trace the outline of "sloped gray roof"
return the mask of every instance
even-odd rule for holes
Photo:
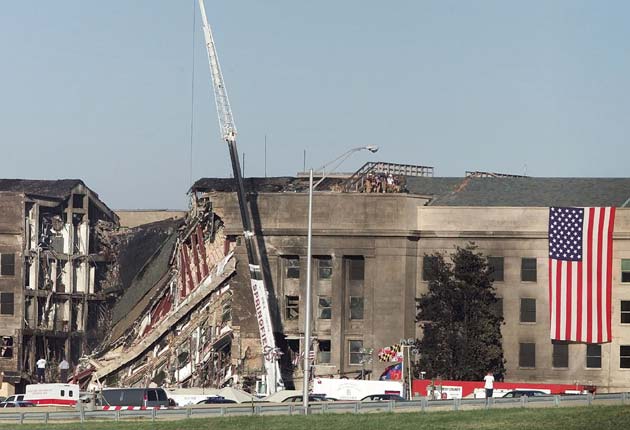
[[[630,178],[483,178],[413,178],[409,178],[407,185],[410,193],[434,195],[429,206],[505,206],[528,207],[569,206],[613,206],[618,207],[630,205]]]
[[[19,192],[36,196],[49,197],[59,199],[65,198],[69,196],[74,188],[79,185],[85,185],[82,180],[76,179],[46,180],[14,179],[0,179],[0,191]]]

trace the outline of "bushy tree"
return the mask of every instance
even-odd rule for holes
[[[489,266],[486,257],[479,253],[473,242],[463,248],[457,247],[455,252],[450,255],[450,262],[446,260],[444,255],[439,253],[429,256],[431,263],[425,270],[428,281],[428,292],[420,297],[417,304],[416,321],[423,326],[423,337],[417,341],[420,357],[416,370],[426,372],[428,377],[461,380],[481,380],[489,370],[501,378],[505,370],[502,343],[501,327],[503,319],[497,306],[497,299],[492,282],[492,270]]]

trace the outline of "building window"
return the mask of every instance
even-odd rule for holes
[[[297,320],[299,317],[299,296],[285,296],[285,316],[286,320]]]
[[[537,262],[536,258],[522,258],[521,265],[521,281],[528,282],[537,282]]]
[[[422,280],[428,281],[430,276],[435,270],[437,268],[438,258],[434,256],[429,256],[425,255],[423,258]]]
[[[360,365],[363,357],[363,340],[349,340],[349,364],[354,365]]]
[[[0,276],[15,276],[15,254],[11,253],[4,254],[4,253],[0,255]]]
[[[488,264],[491,269],[492,273],[491,277],[492,277],[493,281],[504,281],[504,257],[487,257]]]
[[[620,347],[620,368],[630,368],[630,345],[623,345],[621,346]]]
[[[318,363],[322,364],[331,363],[331,340],[318,340]]]
[[[553,343],[552,367],[557,368],[568,368],[569,364],[568,343],[564,342]]]
[[[327,296],[320,296],[318,301],[319,319],[331,319],[332,313],[332,301],[331,297]]]
[[[536,323],[536,299],[528,298],[522,298],[520,304],[520,323]]]
[[[364,297],[350,297],[350,320],[363,320],[364,303]]]
[[[535,368],[535,343],[519,343],[519,367],[526,368]]]
[[[498,317],[503,318],[504,314],[503,309],[503,298],[497,297],[497,299],[493,306],[495,313]]]
[[[586,344],[586,368],[601,368],[601,345],[597,344]]]
[[[332,257],[317,257],[318,271],[318,279],[331,279],[333,270],[332,263]]]
[[[14,293],[10,292],[2,292],[0,295],[0,315],[14,315]]]
[[[299,257],[295,256],[295,257],[285,257],[286,277],[288,279],[300,279],[300,264]]]
[[[624,324],[629,324],[630,322],[630,301],[621,301],[621,323]]]
[[[630,283],[630,259],[622,259],[621,262],[621,282],[626,283]]]
[[[222,304],[222,324],[224,324],[231,320],[231,300],[229,300]]]
[[[364,280],[365,262],[363,257],[347,257],[349,274],[349,281],[359,281]]]
[[[8,336],[3,336],[2,339],[0,347],[0,358],[12,358],[13,356],[13,338]]]

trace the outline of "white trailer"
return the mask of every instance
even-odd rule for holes
[[[403,396],[403,386],[402,382],[396,381],[379,381],[346,379],[315,378],[313,382],[313,387],[312,394],[322,394],[338,400],[360,400],[367,396],[375,394],[397,394]]]

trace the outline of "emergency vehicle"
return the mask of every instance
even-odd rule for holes
[[[75,406],[79,400],[79,386],[75,384],[50,383],[48,384],[34,384],[26,385],[26,388],[23,400],[41,406]]]

